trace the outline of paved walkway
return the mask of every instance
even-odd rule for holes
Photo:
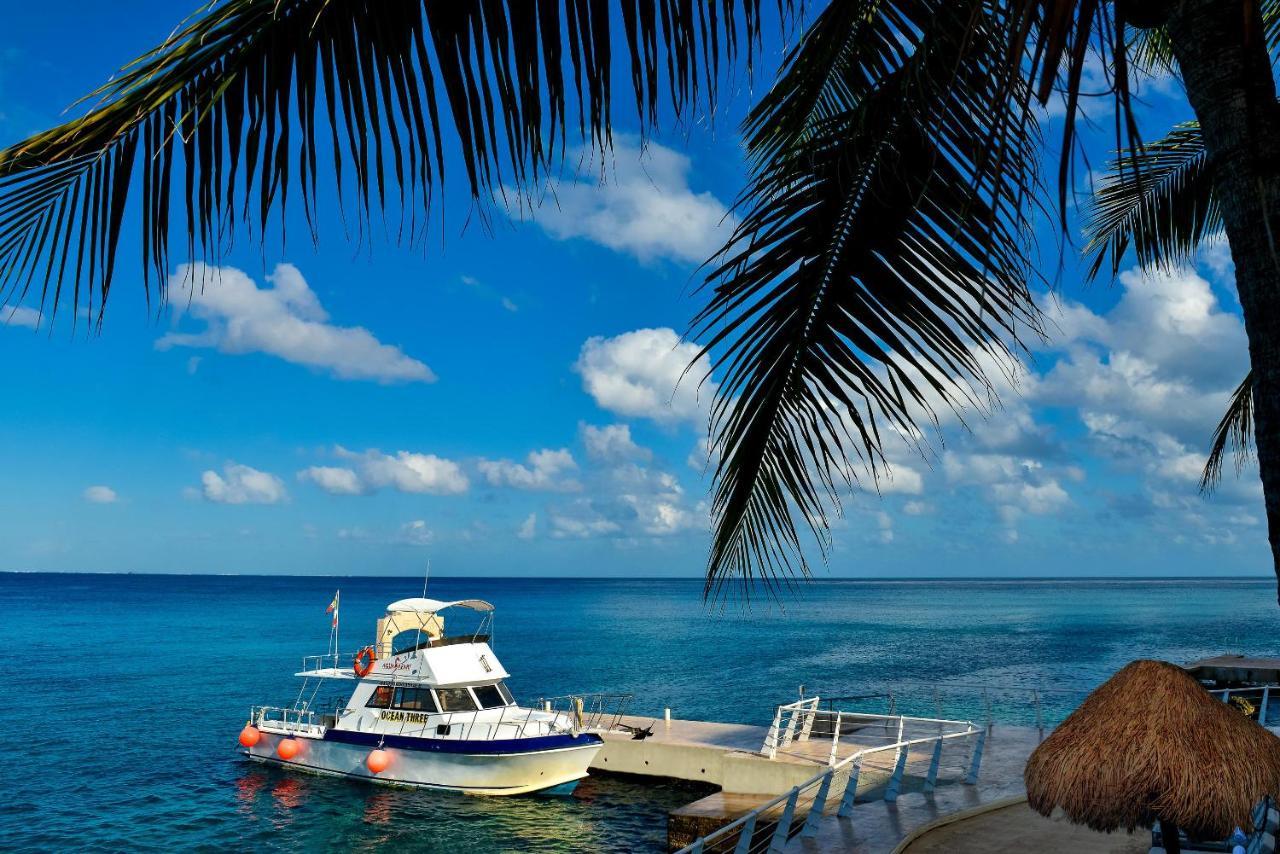
[[[1150,832],[1145,830],[1108,834],[1091,831],[1086,827],[1069,823],[1061,815],[1045,818],[1031,810],[1024,800],[1014,804],[955,821],[928,831],[906,845],[902,854],[1025,854],[1029,852],[1071,852],[1075,854],[1146,854],[1150,848]]]
[[[903,794],[895,803],[873,800],[857,804],[850,818],[840,818],[830,813],[822,820],[816,836],[811,838],[793,837],[786,848],[787,852],[856,852],[860,854],[889,854],[904,840],[920,829],[948,815],[978,808],[1025,794],[1022,773],[1027,759],[1039,742],[1041,734],[1034,728],[1009,727],[996,725],[987,738],[978,784],[974,785],[940,779],[936,792],[927,795],[919,792]],[[1031,847],[1021,851],[1055,850]]]

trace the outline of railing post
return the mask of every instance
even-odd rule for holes
[[[751,844],[758,815],[758,812],[754,811],[749,813],[743,826],[740,832],[738,842],[735,848],[735,854],[750,854]]]
[[[935,743],[935,745],[923,790],[926,794],[931,793],[935,790],[936,782],[940,766],[943,741],[940,737]]]
[[[899,747],[898,752],[898,756],[893,773],[887,786],[884,796],[885,801],[891,803],[896,802],[898,796],[905,767],[908,751]]]
[[[791,790],[782,815],[779,820],[768,849],[771,854],[776,854],[783,851],[789,838],[790,826],[793,819],[796,805],[800,790],[798,786]]]
[[[780,731],[782,711],[782,705],[777,707],[774,720],[767,735],[766,740],[765,749],[770,759],[776,758],[776,755]]]
[[[983,696],[986,719],[986,726],[989,730],[993,725],[992,707],[990,697],[986,688],[984,686],[983,691]]]
[[[898,728],[896,741],[898,745],[895,750],[895,764],[898,762],[902,755],[903,751],[901,745],[904,735],[905,726],[903,716],[898,716]]]
[[[842,712],[838,711],[835,720],[831,747],[828,762],[829,766],[835,766],[837,757],[837,751],[841,728]]]
[[[966,784],[972,785],[977,783],[986,737],[987,733],[985,729],[979,732],[974,749],[969,770],[965,780]]]
[[[889,705],[888,716],[894,716],[896,709],[896,699],[893,691],[891,688],[888,692]]]
[[[689,854],[702,854],[704,847],[704,837],[700,837],[692,843],[687,850],[688,850]]]
[[[1266,720],[1268,707],[1269,693],[1269,686],[1264,686],[1259,714],[1259,724],[1266,727]]]
[[[822,779],[817,795],[812,803],[800,836],[812,838],[817,835],[828,795],[831,782],[834,775],[834,770],[829,770]]]
[[[850,775],[838,811],[838,816],[846,818],[850,816],[854,807],[862,759],[858,758],[851,762]]]
[[[790,715],[786,729],[781,739],[782,746],[789,746],[795,739],[795,732],[797,724],[797,716],[800,712],[798,708],[794,706],[790,709]]]

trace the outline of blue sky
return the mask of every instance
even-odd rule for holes
[[[722,105],[721,119],[655,138],[643,156],[621,108],[619,142],[601,185],[591,157],[556,183],[553,203],[487,230],[470,221],[460,181],[450,184],[430,241],[410,250],[379,239],[356,249],[330,216],[315,249],[295,227],[288,245],[240,243],[221,263],[217,285],[186,299],[191,268],[174,255],[174,304],[159,314],[146,308],[137,269],[125,262],[101,334],[89,335],[65,313],[50,328],[27,303],[0,322],[0,472],[0,568],[19,570],[369,574],[418,574],[428,557],[443,575],[699,575],[706,555],[708,488],[700,445],[710,389],[675,383],[694,346],[678,337],[700,302],[695,269],[725,235],[725,214],[744,177],[735,121],[751,98],[744,84]],[[1268,568],[1260,489],[1251,468],[1206,502],[1194,485],[1209,434],[1248,363],[1227,251],[1214,245],[1193,268],[1154,276],[1130,269],[1115,283],[1085,284],[1070,257],[1056,298],[1043,297],[1053,334],[1012,382],[999,383],[1002,408],[944,420],[929,457],[892,447],[893,480],[846,497],[827,574],[838,576],[1265,574]],[[6,29],[0,37],[0,144],[55,124],[64,108],[171,30],[175,12],[171,3],[137,2],[124,17],[115,8],[80,1],[42,8],[1,0]],[[1189,114],[1175,80],[1156,80],[1144,86],[1143,127],[1152,137]],[[1097,128],[1085,134],[1094,169],[1105,159],[1111,125],[1103,107],[1094,106]],[[1052,223],[1036,223],[1050,266],[1057,261]],[[780,44],[768,42],[761,68],[775,66]],[[1045,120],[1050,140],[1058,129],[1052,108]]]

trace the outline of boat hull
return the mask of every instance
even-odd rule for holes
[[[285,736],[263,731],[259,743],[241,752],[250,759],[300,771],[362,779],[381,784],[416,787],[485,795],[520,795],[568,786],[586,776],[589,765],[604,744],[598,736],[588,734],[501,741],[466,741],[385,736],[382,748],[390,757],[390,765],[375,775],[365,764],[370,752],[378,747],[379,738],[373,734],[330,730],[323,738],[296,735],[299,749],[291,759],[281,758],[276,749]]]

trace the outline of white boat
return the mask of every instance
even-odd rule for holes
[[[603,745],[600,735],[585,731],[581,700],[570,701],[568,711],[556,711],[550,702],[537,709],[518,706],[503,681],[509,676],[490,645],[493,606],[481,600],[443,601],[414,597],[392,603],[377,624],[377,642],[356,654],[350,667],[336,652],[304,659],[303,689],[292,708],[255,706],[239,741],[248,759],[309,772],[365,779],[380,783],[492,795],[571,791]],[[312,679],[355,681],[349,698],[323,710],[306,692]],[[443,612],[456,607],[482,613],[478,630],[458,636],[445,636]]]

